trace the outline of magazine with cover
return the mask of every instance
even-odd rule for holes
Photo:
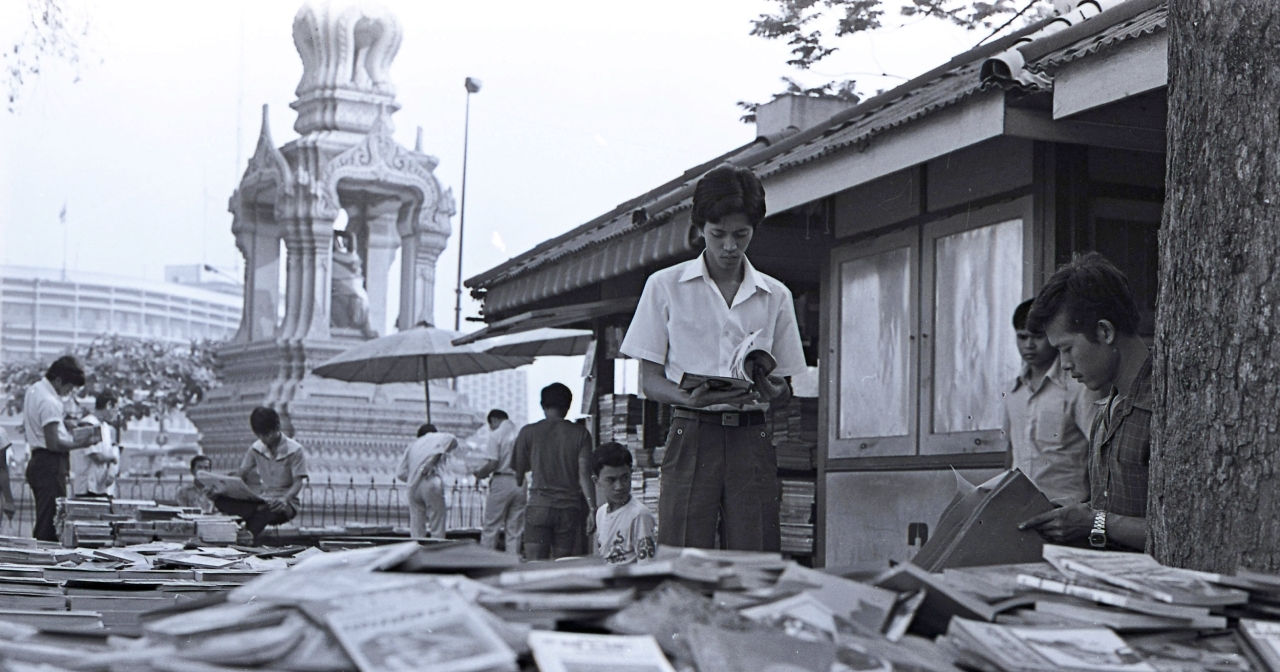
[[[1087,672],[1156,672],[1155,668],[1111,630],[1103,627],[1034,627],[1008,626],[954,618],[946,637],[959,648],[1010,672],[1035,672],[1055,670]]]
[[[1271,672],[1280,672],[1280,622],[1258,620],[1242,618],[1239,622],[1239,629],[1245,639],[1267,666]]]
[[[327,615],[328,625],[361,672],[406,672],[422,670],[437,672],[478,672],[488,670],[516,670],[516,654],[475,610],[480,608],[469,604],[452,592],[441,591],[430,600],[412,600],[394,599],[366,601]]]
[[[1046,544],[1043,549],[1044,558],[1069,577],[1079,574],[1168,603],[1201,606],[1218,606],[1242,604],[1248,601],[1249,594],[1245,591],[1216,585],[1205,580],[1196,572],[1164,566],[1147,554],[1082,549]]]
[[[264,501],[259,494],[255,492],[240,478],[236,476],[225,475],[207,471],[197,471],[193,478],[197,484],[206,488],[215,496],[223,496],[233,499],[258,502]]]
[[[534,631],[529,634],[528,641],[538,668],[542,672],[676,672],[652,636],[579,634],[566,632]]]

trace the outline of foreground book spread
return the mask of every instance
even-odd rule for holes
[[[813,570],[771,553],[663,548],[653,562],[616,567],[591,558],[525,564],[467,541],[394,543],[330,552],[312,548],[244,549],[161,542],[95,549],[15,546],[0,581],[0,633],[0,672],[122,671],[136,672],[224,672],[228,670],[502,672],[731,672],[744,671],[885,672],[1280,672],[1280,577],[1244,571],[1228,576],[1162,567],[1148,556],[1045,546],[1041,562],[960,567],[932,573],[911,562],[883,569]]]

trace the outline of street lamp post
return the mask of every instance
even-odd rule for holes
[[[461,306],[463,263],[463,248],[465,224],[467,162],[469,135],[469,105],[471,94],[478,93],[481,88],[481,80],[468,76],[465,80],[465,87],[467,92],[466,103],[466,114],[464,124],[464,150],[462,168],[461,199],[458,233],[458,259],[457,270],[455,316],[455,331],[460,331],[461,325]]]

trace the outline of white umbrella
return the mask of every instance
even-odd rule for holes
[[[368,341],[345,351],[312,371],[315,375],[350,382],[367,382],[377,384],[404,382],[422,382],[425,388],[427,420],[431,421],[429,380],[451,378],[514,368],[531,363],[532,357],[505,356],[488,353],[471,346],[454,346],[451,341],[462,336],[461,333],[430,327],[419,327]]]
[[[479,349],[490,354],[506,356],[538,357],[543,356],[575,356],[585,354],[594,336],[593,332],[588,330],[548,328],[542,328],[487,338],[472,344]]]

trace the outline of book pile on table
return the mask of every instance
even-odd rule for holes
[[[67,632],[138,635],[141,614],[195,602],[221,594],[269,570],[286,567],[289,560],[280,556],[282,551],[266,549],[187,548],[184,544],[163,542],[114,548],[63,548],[42,542],[13,548],[0,546],[0,638],[4,638],[4,627],[15,623],[50,631]],[[33,541],[0,538],[0,545]],[[289,554],[304,550],[294,547]]]
[[[816,398],[806,398],[792,397],[785,406],[773,409],[771,414],[772,438],[776,450],[778,468],[800,471],[808,471],[815,468],[814,456],[817,446],[818,436],[818,406]]]
[[[422,545],[412,542],[325,553],[309,548],[298,563],[198,601],[137,590],[165,607],[135,614],[135,637],[67,639],[58,625],[0,615],[0,660],[13,672],[72,670],[362,670],[602,670],[732,672],[750,670],[919,672],[1084,670],[1114,672],[1268,671],[1280,633],[1280,577],[1242,572],[1229,577],[1164,568],[1142,554],[1101,553],[1048,546],[1044,562],[957,568],[933,574],[915,565],[824,571],[805,568],[776,554],[663,548],[652,562],[611,567],[596,559],[525,563],[465,540]],[[61,579],[62,595],[104,615],[115,607],[90,579]],[[13,596],[56,599],[56,580],[17,581]],[[220,549],[206,557],[228,559],[235,549]],[[56,555],[58,549],[26,549]]]
[[[781,539],[781,550],[785,553],[802,555],[813,553],[814,539],[814,516],[816,496],[816,486],[814,480],[784,478],[780,479],[781,489],[780,517]]]
[[[154,541],[188,542],[193,540],[208,545],[229,545],[238,542],[239,518],[220,514],[205,514],[196,509],[162,505],[150,500],[98,499],[82,499],[68,498],[58,500],[58,516],[61,526],[62,545],[69,547],[100,547],[116,545],[144,544]]]

